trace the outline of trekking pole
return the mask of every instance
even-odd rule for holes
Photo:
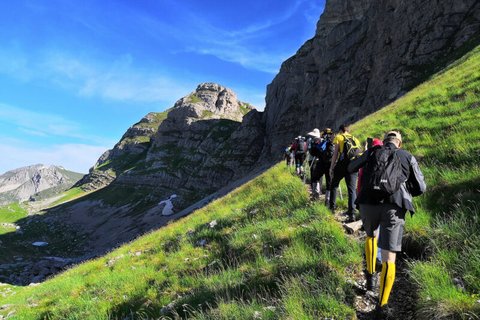
[[[342,189],[340,183],[338,189],[339,187],[339,195],[341,200],[343,200]]]

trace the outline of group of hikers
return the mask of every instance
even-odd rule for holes
[[[325,204],[330,210],[335,211],[338,190],[341,179],[345,179],[348,192],[347,222],[352,222],[359,212],[366,235],[365,246],[366,269],[365,274],[367,291],[378,290],[379,296],[376,312],[378,319],[388,318],[389,311],[388,302],[395,277],[395,267],[396,253],[401,251],[404,224],[406,212],[414,213],[412,197],[419,196],[425,192],[426,186],[423,175],[414,156],[402,149],[402,134],[398,131],[387,131],[382,140],[377,138],[368,138],[363,148],[359,140],[350,133],[348,125],[342,124],[339,128],[339,132],[335,135],[331,128],[325,128],[322,132],[318,129],[308,132],[307,137],[299,136],[285,150],[287,166],[295,167],[296,173],[305,179],[305,163],[309,166],[313,199],[319,199],[322,192],[322,180],[325,175]],[[376,272],[377,246],[381,249],[381,259],[382,265],[380,275]]]

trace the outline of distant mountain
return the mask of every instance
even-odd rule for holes
[[[70,171],[62,167],[50,165],[37,164],[30,166],[24,167],[9,171],[0,176],[0,205],[4,205],[13,202],[21,202],[29,200],[34,200],[58,193],[71,187],[77,181],[82,178],[83,174]]]

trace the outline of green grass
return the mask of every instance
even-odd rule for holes
[[[309,202],[307,193],[301,182],[279,165],[219,200],[183,219],[145,236],[101,258],[85,263],[35,287],[15,288],[16,294],[0,299],[0,305],[11,304],[6,310],[0,310],[0,315],[15,311],[14,319],[122,319],[130,315],[137,318],[157,318],[194,317],[200,319],[247,319],[260,316],[264,319],[315,319],[323,317],[352,318],[355,313],[351,306],[353,297],[352,288],[345,278],[350,268],[361,268],[361,254],[359,246],[345,237],[341,228],[323,206]],[[214,220],[218,222],[213,229],[207,224]],[[204,240],[205,246],[197,245]]]
[[[211,111],[207,110],[203,110],[202,113],[201,117],[202,119],[207,118],[209,118],[213,116],[215,114]]]
[[[15,231],[15,227],[5,226],[1,225],[4,223],[13,224],[18,221],[26,217],[28,213],[26,209],[22,205],[18,203],[13,203],[8,205],[0,207],[0,235],[11,232]]]
[[[85,195],[86,193],[84,190],[79,187],[75,187],[68,190],[63,193],[60,198],[50,205],[53,206],[69,201],[76,199]]]
[[[480,49],[477,48],[448,68],[391,105],[365,118],[353,126],[353,132],[358,138],[375,137],[382,137],[384,132],[390,129],[398,129],[402,132],[404,147],[416,156],[426,177],[428,188],[426,195],[416,200],[418,211],[414,217],[407,219],[407,250],[423,257],[423,261],[411,263],[412,276],[418,287],[418,316],[425,319],[467,318],[473,314],[480,315],[479,295],[480,291],[480,237],[478,233],[480,229],[480,132],[478,122],[480,114]]]
[[[241,111],[243,115],[245,115],[251,111],[252,110],[250,104],[246,103],[240,103],[240,111]]]
[[[188,98],[189,101],[187,102],[194,103],[200,103],[204,101],[195,94],[191,94]]]

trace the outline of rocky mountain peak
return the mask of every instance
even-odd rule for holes
[[[19,201],[19,202],[28,200],[34,195],[52,188],[63,189],[67,189],[83,176],[82,174],[68,171],[61,167],[50,165],[37,164],[30,166],[24,167],[9,171],[0,176],[0,204],[4,204]]]
[[[227,119],[237,121],[241,121],[245,113],[252,108],[247,104],[240,102],[233,91],[221,85],[214,83],[202,83],[197,86],[195,91],[178,100],[169,114],[169,118],[179,120],[183,119],[190,123],[196,119]]]

